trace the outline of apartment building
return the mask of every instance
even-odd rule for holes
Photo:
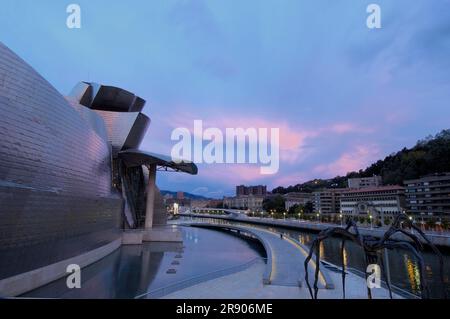
[[[450,173],[448,173],[435,174],[424,176],[418,179],[410,180],[405,180],[404,184],[406,188],[406,206],[408,213],[427,219],[441,219],[450,220]]]
[[[331,189],[324,189],[320,191],[313,192],[313,198],[312,196],[314,211],[321,214],[326,215],[338,214],[340,211],[340,201],[341,195],[350,189],[344,188],[337,188]]]
[[[239,185],[240,186],[236,186],[236,195],[237,197],[241,196],[250,195],[262,196],[267,194],[267,187],[264,185],[249,186]]]
[[[375,176],[369,177],[353,178],[349,178],[347,182],[348,184],[348,188],[358,189],[372,187],[377,187],[382,186],[382,178],[383,177],[374,175]]]

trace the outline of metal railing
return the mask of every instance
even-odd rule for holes
[[[235,273],[245,270],[259,261],[266,262],[266,258],[260,257],[256,257],[251,260],[245,263],[238,265],[210,272],[200,275],[188,278],[169,285],[152,290],[140,295],[136,296],[135,299],[155,299],[163,297],[169,294],[179,290],[193,286],[200,283]]]
[[[418,295],[401,288],[391,283],[390,285],[393,292],[402,297],[406,299],[422,299]],[[348,267],[348,265],[345,269],[346,273],[351,273],[365,280],[366,276],[364,272],[353,267]],[[332,271],[334,271],[338,273],[342,273],[342,267],[336,265],[332,263],[322,260],[321,259],[321,263],[327,268]],[[388,289],[388,286],[385,280],[379,280],[381,281],[381,285],[384,289]]]

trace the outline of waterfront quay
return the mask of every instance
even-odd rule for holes
[[[245,269],[209,280],[197,282],[191,285],[187,285],[181,289],[172,289],[168,287],[167,292],[157,297],[161,298],[191,299],[218,298],[273,299],[281,298],[286,299],[311,299],[305,276],[304,262],[308,254],[308,248],[303,245],[293,238],[277,232],[248,225],[215,224],[199,221],[179,220],[176,224],[188,227],[212,229],[218,231],[225,231],[239,236],[258,240],[263,246],[266,253],[265,264],[261,261],[253,263]],[[318,283],[319,292],[318,299],[338,299],[343,297],[343,291],[341,273],[341,269],[335,265],[327,264],[321,264]],[[365,278],[347,271],[346,297],[356,299],[367,298],[367,287]],[[388,290],[382,287],[377,289],[372,289],[372,298],[389,298]],[[316,266],[313,259],[308,268],[308,282],[312,288]],[[402,291],[402,295],[393,293],[393,298],[416,298],[412,295]]]
[[[206,218],[212,218],[246,223],[269,226],[287,228],[291,229],[304,230],[312,232],[318,232],[331,227],[345,227],[345,223],[340,225],[320,222],[314,222],[292,219],[277,219],[262,217],[250,217],[243,213],[239,213],[235,211],[229,214],[217,215],[219,214],[201,214],[191,213],[189,210],[184,213],[180,213],[180,216]],[[434,245],[444,247],[450,247],[450,233],[446,232],[431,232],[427,231],[425,233],[427,237]],[[369,235],[380,239],[388,228],[382,227],[376,228],[364,227],[358,227],[358,228],[361,235]],[[402,235],[394,235],[393,239],[405,239]],[[421,242],[424,243],[426,242],[420,237]]]

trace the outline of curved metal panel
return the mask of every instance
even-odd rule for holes
[[[179,171],[194,175],[198,174],[198,168],[194,163],[187,161],[174,161],[171,157],[154,153],[144,151],[135,149],[130,149],[123,151],[119,152],[118,157],[124,161],[127,166],[132,166],[150,165],[154,164],[159,166],[166,167]]]
[[[120,237],[121,216],[123,201],[112,189],[111,176],[111,158],[110,147],[101,128],[101,123],[89,114],[81,112],[69,104],[64,97],[27,64],[0,42],[0,245],[0,279],[50,264],[96,248]],[[96,122],[97,130],[91,125]]]
[[[116,156],[119,151],[132,148],[138,148],[141,143],[150,124],[150,119],[145,115],[141,113],[126,113],[103,111],[95,110],[104,120],[108,133],[108,137],[113,149],[113,155]]]
[[[97,83],[80,82],[71,91],[70,96],[76,99],[79,103],[92,109],[119,112],[141,112],[146,102],[145,100],[128,91],[118,87],[102,85]]]

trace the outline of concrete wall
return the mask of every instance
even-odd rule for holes
[[[0,280],[0,297],[10,297],[17,296],[37,288],[68,275],[67,271],[67,265],[76,264],[83,268],[95,262],[108,255],[120,247],[122,241],[121,238],[106,245],[80,255],[43,267],[5,279]]]

